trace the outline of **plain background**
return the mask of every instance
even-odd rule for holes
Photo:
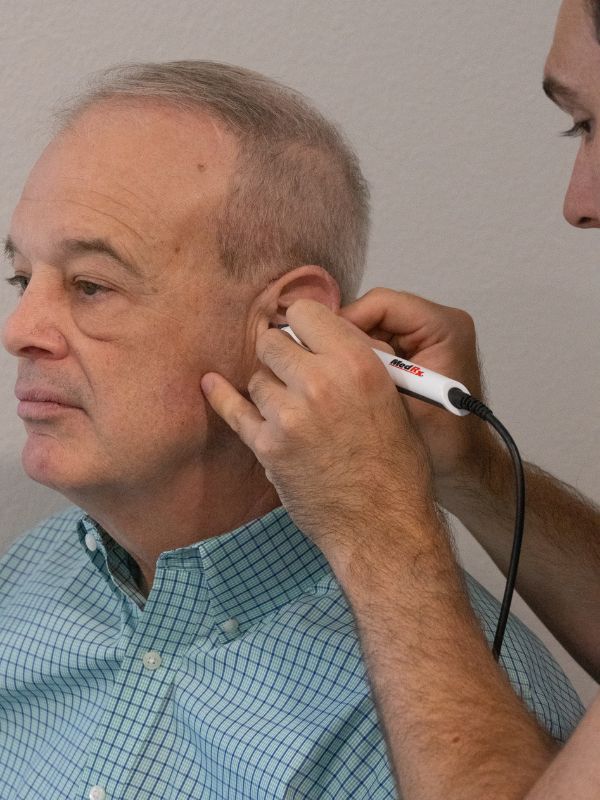
[[[366,289],[379,284],[415,292],[442,303],[467,308],[476,320],[491,406],[513,435],[523,454],[596,500],[600,499],[598,394],[600,389],[599,336],[600,274],[597,232],[572,230],[562,218],[562,199],[577,145],[556,135],[570,123],[541,93],[541,75],[559,4],[558,0],[453,0],[374,0],[305,0],[178,0],[175,4],[144,0],[79,1],[75,0],[0,0],[0,81],[3,113],[0,117],[0,151],[2,155],[1,227],[4,234],[25,178],[47,137],[49,115],[60,99],[72,95],[90,72],[121,61],[205,58],[236,63],[265,73],[304,92],[344,129],[359,154],[372,190],[374,220]],[[0,358],[0,544],[3,548],[28,526],[66,504],[60,496],[30,482],[22,472],[19,456],[23,435],[13,394],[15,364],[4,352]],[[504,584],[487,556],[456,526],[464,564],[498,595]],[[519,601],[514,608],[550,646],[587,703],[596,688]],[[0,287],[0,314],[3,318],[14,305],[14,289]]]

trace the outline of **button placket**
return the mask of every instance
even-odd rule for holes
[[[83,774],[84,786],[103,789],[102,785],[92,786],[101,779],[102,770],[108,759],[121,768],[121,777],[117,786],[110,785],[110,795],[106,794],[106,800],[122,796],[122,790],[132,779],[131,765],[147,757],[146,749],[148,742],[153,741],[155,721],[162,712],[173,681],[174,660],[197,638],[203,622],[208,627],[208,606],[200,569],[195,572],[183,571],[185,599],[192,602],[178,604],[174,598],[172,581],[178,566],[165,571],[166,564],[161,562],[158,566],[152,591],[145,606],[123,641],[124,653],[113,691],[107,696],[101,719],[90,745],[89,757]],[[133,715],[129,713],[115,713],[124,703],[139,710]],[[117,747],[110,744],[122,739],[123,726],[127,726],[126,744]],[[189,626],[189,637],[180,637],[183,627]],[[177,615],[172,611],[178,609]]]

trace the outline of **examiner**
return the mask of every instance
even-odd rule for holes
[[[390,344],[403,356],[464,382],[476,396],[481,390],[473,324],[466,313],[386,290],[376,290],[341,311],[341,318],[306,300],[288,308],[288,322],[313,353],[302,350],[281,332],[271,331],[258,338],[258,352],[264,366],[251,380],[250,391],[256,407],[234,392],[220,376],[208,375],[202,383],[211,402],[256,452],[293,519],[322,548],[352,605],[402,796],[407,800],[596,800],[600,795],[600,696],[561,752],[516,698],[501,668],[496,665],[471,609],[437,502],[458,516],[505,571],[510,557],[514,506],[512,465],[502,446],[478,418],[461,419],[418,402],[400,399],[381,365],[348,321]],[[531,464],[526,469],[528,493],[525,542],[518,589],[538,615],[596,680],[600,679],[600,512],[588,500]],[[566,220],[580,228],[600,228],[600,2],[564,0],[545,71],[544,90],[574,121],[569,133],[582,139],[565,202]],[[352,468],[340,455],[352,453]]]

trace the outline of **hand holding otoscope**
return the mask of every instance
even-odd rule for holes
[[[516,481],[516,520],[511,559],[505,589],[493,646],[493,655],[498,661],[515,586],[523,534],[525,507],[525,489],[523,468],[517,447],[509,433],[491,411],[479,400],[471,396],[467,388],[461,383],[436,372],[389,353],[373,348],[374,353],[384,365],[391,379],[401,393],[437,406],[459,416],[465,416],[471,412],[490,424],[500,435],[509,449],[514,462]],[[280,325],[279,328],[290,336],[301,346],[308,350],[289,325]]]
[[[314,354],[289,328],[281,340],[266,332],[257,336],[256,353],[262,366],[251,376],[245,398],[221,375],[207,373],[202,380],[202,387],[211,405],[253,451],[292,517],[306,533],[328,545],[327,559],[340,560],[340,569],[363,547],[367,547],[365,520],[359,525],[352,512],[365,503],[373,515],[397,516],[400,525],[436,525],[437,509],[431,486],[432,475],[424,442],[419,440],[405,413],[391,402],[381,373],[371,368],[363,346],[360,365],[353,369],[351,347],[344,353],[345,335],[352,335],[347,322],[372,335],[405,329],[403,335],[388,334],[406,352],[427,352],[432,362],[460,352],[452,333],[454,326],[456,310],[440,307],[413,296],[406,300],[414,315],[396,325],[386,318],[386,309],[399,313],[398,293],[376,289],[340,312],[337,321],[331,310],[312,300],[300,300],[290,305],[285,316],[302,328],[301,333],[319,352]],[[493,647],[494,656],[498,659],[516,579],[524,519],[524,475],[518,451],[508,432],[481,401],[470,395],[463,384],[394,355],[374,350],[399,391],[437,405],[460,418],[471,412],[490,423],[506,442],[513,457],[517,479],[517,519],[508,578]],[[459,450],[458,442],[470,441],[467,452],[479,451],[481,436],[469,423],[458,420],[449,426],[433,416],[428,421],[430,453],[436,447],[448,457],[442,473],[446,480],[469,475],[469,457]],[[425,328],[422,320],[449,320],[448,328]],[[331,341],[318,341],[316,329],[331,331]],[[464,344],[471,358],[477,349],[467,333]],[[383,530],[381,535],[393,546],[393,530]],[[339,530],[354,531],[354,543]],[[382,302],[383,296],[390,292],[396,302]],[[297,344],[284,343],[283,338],[292,338]],[[456,433],[464,424],[465,436]],[[299,345],[305,352],[292,352]]]
[[[458,389],[462,393],[469,395],[467,388],[462,384],[443,375],[415,364],[407,360],[377,349],[372,348],[375,354],[385,366],[390,377],[401,393],[431,403],[462,417],[470,412],[452,401],[451,396],[456,397],[458,402],[459,395],[450,395],[451,389]],[[279,326],[281,330],[287,333],[301,346],[306,347],[288,325]]]

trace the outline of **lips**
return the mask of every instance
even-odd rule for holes
[[[23,389],[17,388],[14,393],[19,401],[42,403],[53,403],[67,406],[78,407],[63,395],[55,391],[38,388]]]
[[[20,386],[14,391],[19,401],[17,408],[17,415],[26,423],[34,425],[45,425],[54,424],[64,419],[68,415],[82,411],[81,407],[73,404],[71,400],[62,392],[41,387],[31,387],[26,389]]]

